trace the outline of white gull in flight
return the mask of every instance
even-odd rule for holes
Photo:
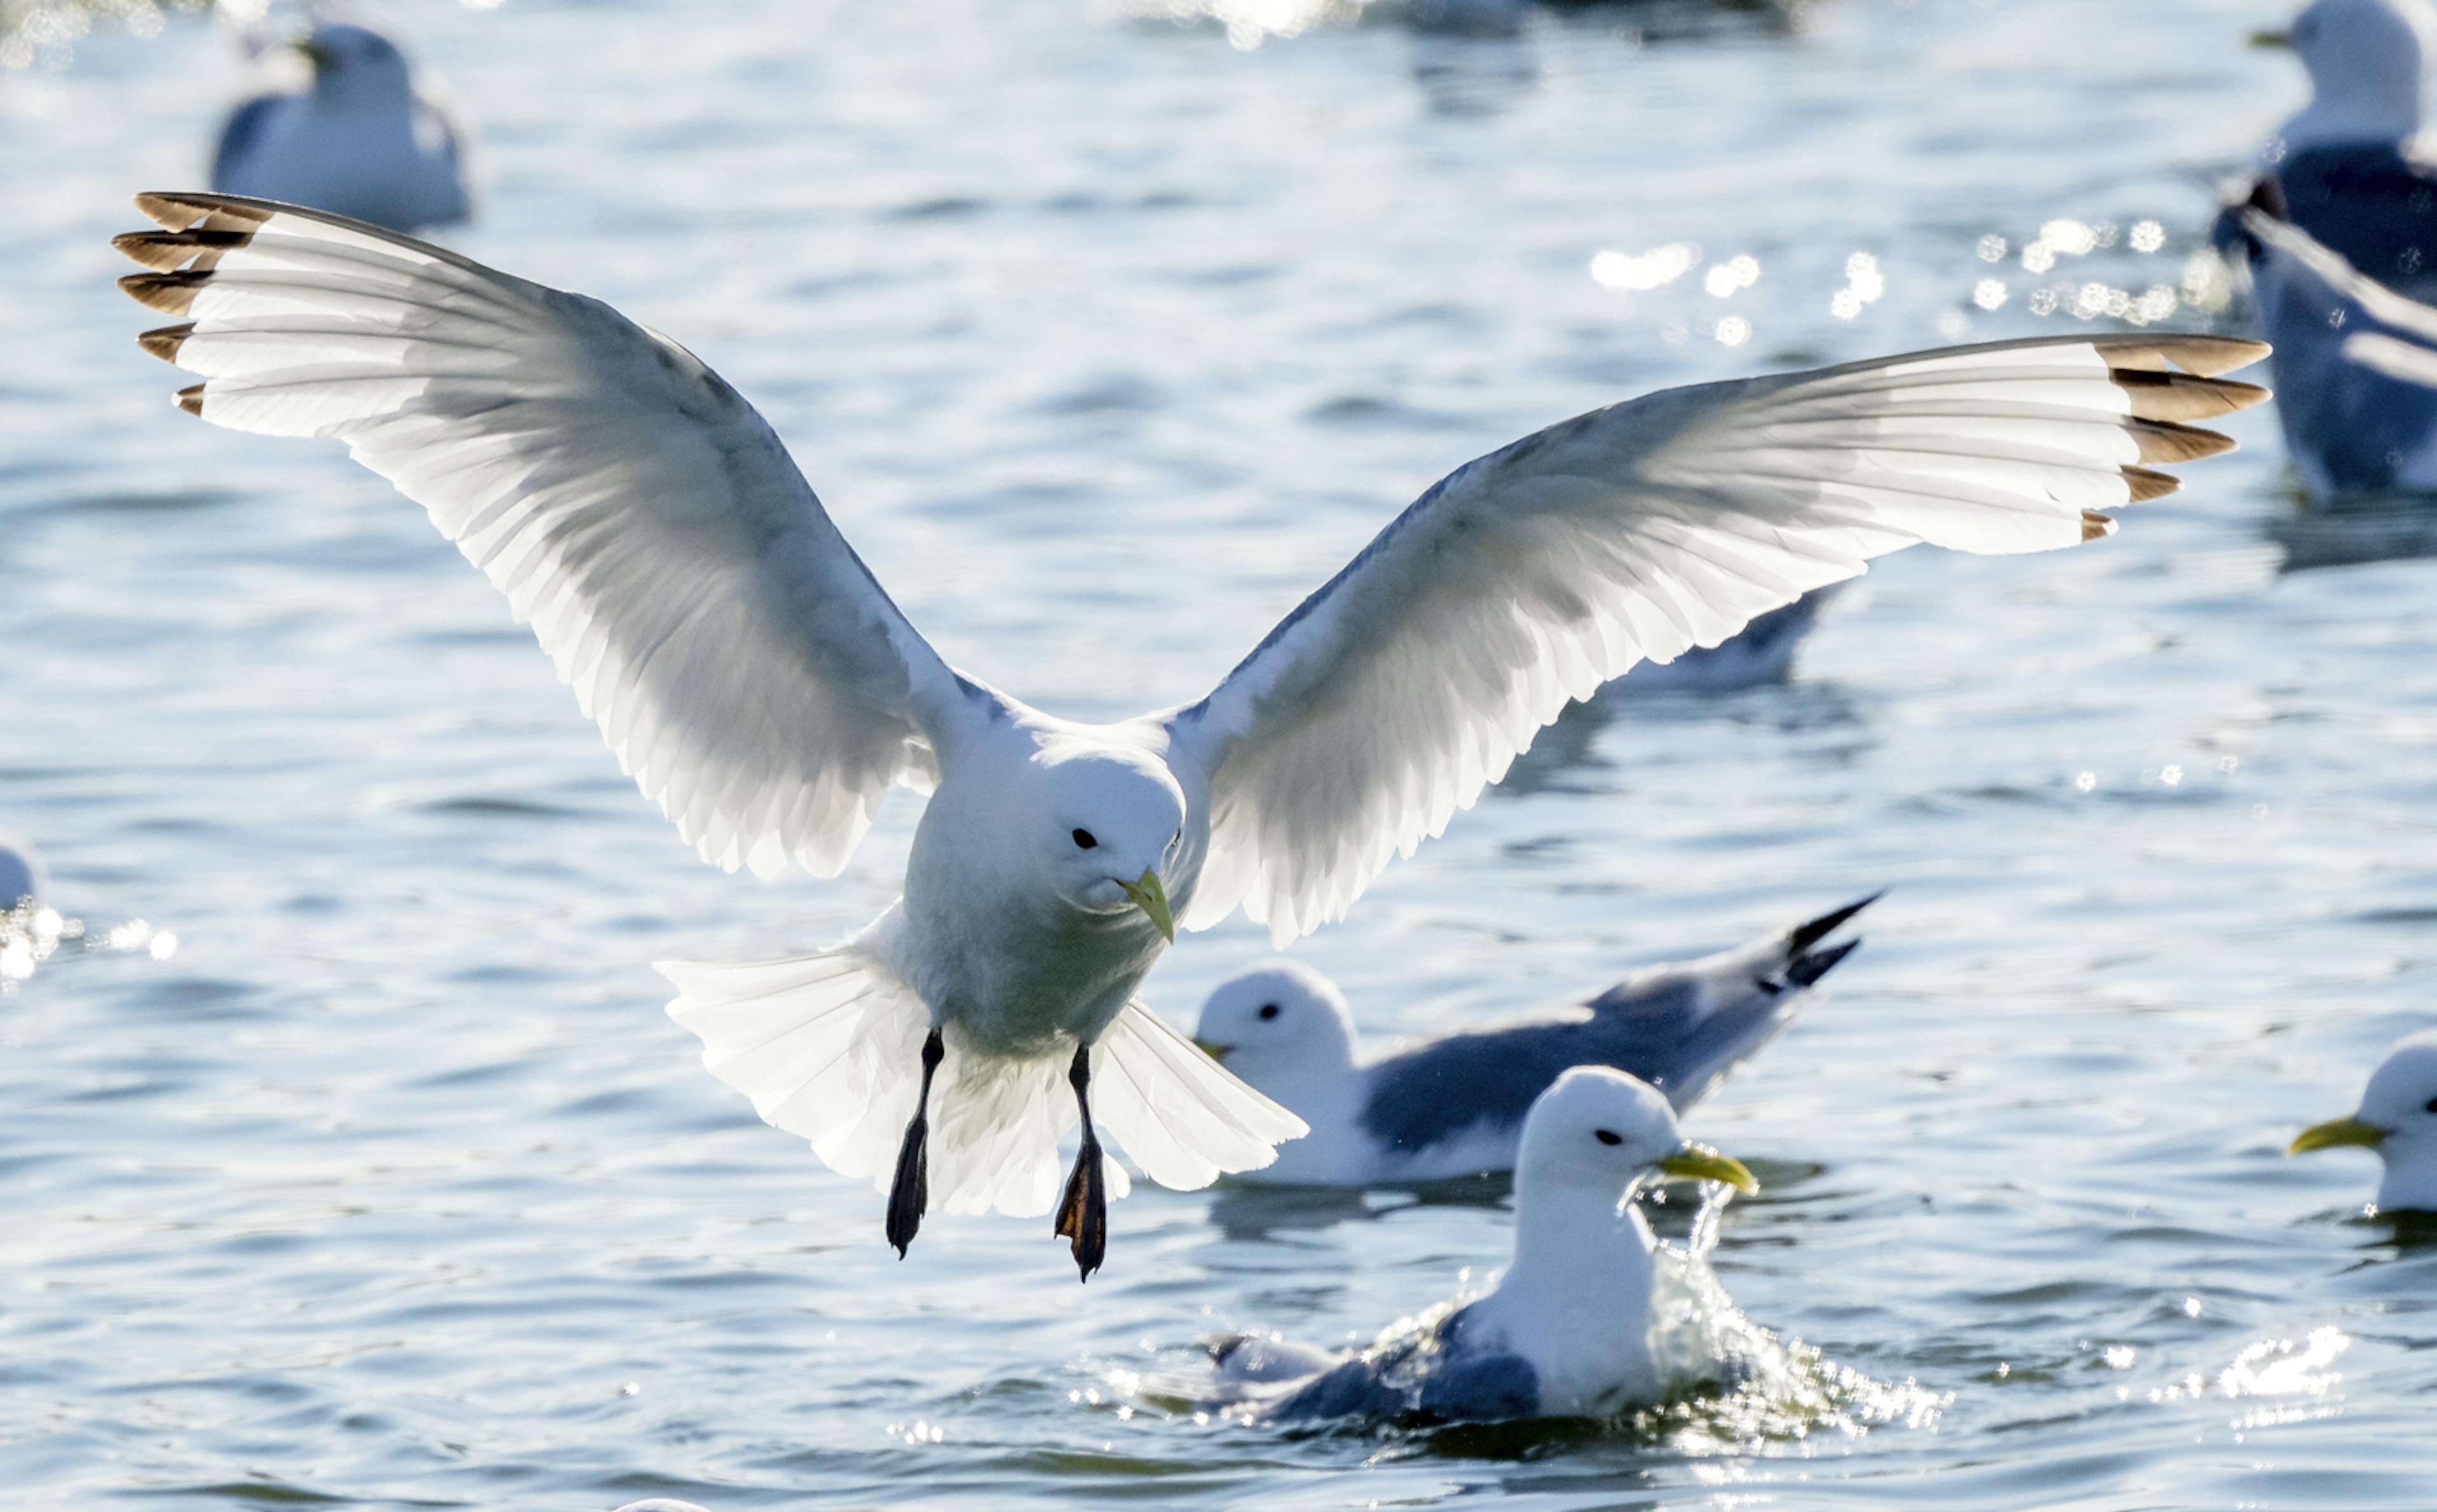
[[[1573,418],[1463,466],[1429,489],[1200,700],[1103,725],[1060,720],[947,664],[853,553],[766,422],[691,353],[595,301],[530,283],[361,222],[234,196],[148,193],[136,204],[163,228],[115,240],[146,271],[121,281],[131,297],[184,322],[144,334],[144,348],[203,376],[176,404],[216,426],[334,440],[408,494],[511,600],[643,792],[713,864],[835,875],[893,783],[929,791],[898,903],[836,948],[792,962],[666,967],[710,1069],[836,1169],[890,1191],[885,1233],[903,1251],[926,1207],[1056,1216],[1086,1277],[1105,1253],[1105,1199],[1127,1181],[1096,1135],[1102,1126],[1154,1182],[1186,1189],[1264,1164],[1306,1125],[1226,1073],[1133,997],[1178,925],[1209,927],[1240,907],[1282,943],[1341,915],[1387,861],[1443,830],[1568,704],[1643,660],[1667,660],[1912,543],[2007,553],[2075,546],[2113,529],[2102,511],[2170,492],[2175,480],[2145,464],[2223,451],[2227,438],[2185,424],[2254,403],[2265,391],[2217,376],[2263,354],[2257,342],[2164,333],[2071,337],[1958,348],[1662,392]],[[1061,1190],[1057,1141],[1079,1118],[1083,1145]]]

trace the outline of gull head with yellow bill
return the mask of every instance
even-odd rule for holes
[[[2356,1113],[2323,1121],[2303,1130],[2288,1146],[2288,1155],[2349,1146],[2376,1150],[2385,1169],[2375,1201],[2376,1209],[2437,1211],[2437,1031],[2426,1031],[2401,1040],[2371,1077]]]

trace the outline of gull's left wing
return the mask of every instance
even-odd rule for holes
[[[1443,830],[1566,705],[1636,665],[1718,643],[1757,615],[1864,570],[1867,560],[1920,542],[1985,554],[2071,547],[2113,529],[2101,511],[2170,493],[2177,480],[2144,464],[2187,461],[2231,448],[2229,438],[2184,423],[2256,404],[2267,391],[2216,376],[2266,355],[2263,343],[2206,336],[2158,334],[2043,339],[1935,351],[1805,373],[1661,391],[1558,425],[1459,468],[1397,517],[1349,565],[1290,614],[1207,698],[1169,717],[1171,760],[1195,762],[1210,783],[1211,845],[1185,926],[1212,926],[1240,904],[1282,944],[1342,913],[1387,860]]]

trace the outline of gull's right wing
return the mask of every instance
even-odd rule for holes
[[[334,438],[420,505],[530,625],[628,773],[708,861],[772,876],[791,858],[823,877],[844,866],[892,781],[929,786],[938,746],[988,717],[988,696],[956,675],[911,627],[842,537],[766,423],[728,384],[684,349],[596,301],[507,276],[447,251],[354,220],[275,202],[213,194],[145,194],[135,203],[167,230],[122,235],[114,245],[151,270],[120,281],[133,299],[188,322],[145,333],[144,348],[205,378],[178,395],[179,408],[220,426],[266,434]]]

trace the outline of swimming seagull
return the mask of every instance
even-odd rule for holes
[[[0,830],[0,914],[4,914],[22,905],[39,905],[44,892],[44,870],[40,855],[29,843]]]
[[[465,219],[470,213],[461,130],[447,112],[416,87],[405,56],[390,39],[362,26],[334,23],[318,26],[296,47],[313,70],[308,89],[270,89],[242,101],[223,127],[211,172],[215,191],[293,201],[405,231]]]
[[[1424,1181],[1513,1169],[1525,1116],[1537,1096],[1574,1065],[1603,1065],[1625,1070],[1658,1089],[1681,1114],[1792,1021],[1815,983],[1860,943],[1814,947],[1875,899],[1875,895],[1741,948],[1639,971],[1566,1015],[1446,1036],[1367,1064],[1358,1064],[1355,1021],[1335,983],[1307,965],[1286,958],[1240,974],[1216,988],[1203,1008],[1194,1039],[1228,1069],[1309,1123],[1312,1133],[1281,1148],[1277,1162],[1252,1174],[1265,1182],[1343,1185]]]
[[[511,600],[639,785],[709,861],[772,876],[792,860],[823,877],[842,869],[893,782],[929,791],[899,901],[835,949],[751,965],[670,965],[675,1018],[704,1038],[706,1066],[837,1170],[889,1190],[886,1234],[903,1253],[926,1208],[1055,1214],[1086,1277],[1103,1258],[1106,1198],[1127,1185],[1096,1137],[1103,1125],[1151,1180],[1184,1189],[1265,1163],[1306,1125],[1225,1072],[1132,997],[1178,927],[1209,927],[1240,906],[1282,943],[1340,916],[1392,857],[1440,832],[1567,704],[1643,659],[1665,660],[1917,540],[1985,553],[2068,547],[2113,530],[2102,510],[2170,492],[2175,480],[2143,464],[2221,452],[2228,440],[2184,423],[2253,404],[2265,391],[2215,376],[2262,355],[2253,341],[2156,333],[2032,339],[1663,392],[1575,418],[1464,466],[1426,493],[1201,699],[1105,725],[1060,720],[947,665],[880,588],[758,413],[688,351],[595,301],[537,286],[358,221],[236,196],[148,193],[136,204],[164,228],[115,239],[147,270],[121,281],[131,296],[186,322],[143,335],[145,349],[203,375],[177,406],[231,429],[334,438],[412,496]],[[1061,1190],[1057,1140],[1078,1119],[1082,1149]]]
[[[2374,1204],[2379,1210],[2437,1210],[2437,1029],[2403,1038],[2370,1078],[2356,1114],[2310,1126],[2292,1140],[2288,1155],[2342,1146],[2359,1146],[2376,1150],[2385,1167]]]
[[[2280,419],[2294,469],[2312,496],[2324,500],[2437,490],[2437,310],[2371,279],[2302,228],[2253,205],[2238,212],[2238,236],[2263,328],[2275,338]]]
[[[2330,287],[2323,265],[2294,252],[2297,244],[2323,249],[2354,275],[2415,300],[2437,298],[2437,165],[2419,139],[2431,48],[2437,46],[2437,15],[2424,0],[2314,0],[2286,32],[2254,39],[2293,46],[2311,78],[2313,97],[2263,148],[2256,176],[2233,196],[2212,239],[2253,285],[2261,327],[2274,345],[2280,418],[2296,472],[2309,494],[2322,498],[2437,486],[2437,401],[2376,359],[2393,331],[2364,333],[2342,278]],[[2299,237],[2262,235],[2262,217],[2298,231]]]
[[[1646,1084],[1613,1069],[1582,1066],[1568,1071],[1535,1100],[1525,1123],[1517,1173],[1514,1258],[1494,1290],[1416,1334],[1398,1337],[1341,1364],[1312,1349],[1230,1339],[1217,1352],[1220,1380],[1270,1401],[1256,1415],[1276,1422],[1413,1413],[1441,1422],[1560,1416],[1601,1416],[1660,1400],[1724,1362],[1681,1359],[1657,1336],[1664,1321],[1653,1300],[1662,1279],[1654,1235],[1631,1197],[1641,1185],[1667,1176],[1723,1182],[1747,1193],[1757,1188],[1746,1168],[1731,1157],[1684,1140],[1665,1096]],[[1288,1390],[1295,1376],[1326,1367]]]

